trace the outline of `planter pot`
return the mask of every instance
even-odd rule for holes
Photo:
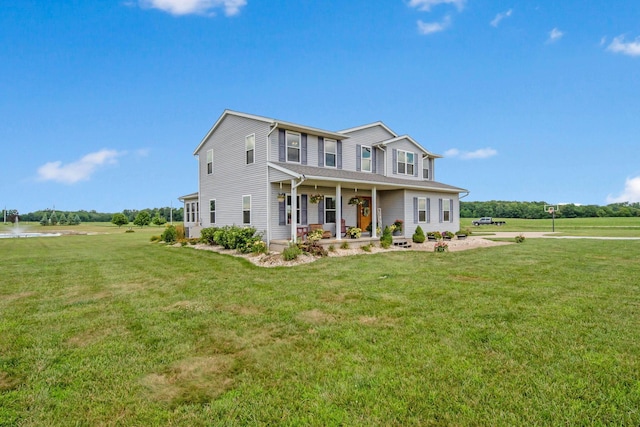
[[[401,231],[395,230],[397,231],[393,231],[392,235],[395,236],[400,236],[402,235],[402,231]]]
[[[457,235],[458,240],[462,240],[466,239],[467,235],[461,234],[462,235]]]

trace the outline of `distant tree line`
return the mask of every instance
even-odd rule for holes
[[[549,213],[544,210],[544,206],[549,204],[545,202],[492,201],[478,202],[470,202],[460,201],[460,216],[464,218],[497,217],[495,218],[515,218],[534,219],[549,218]],[[604,206],[594,205],[586,205],[564,204],[559,206],[559,210],[556,213],[556,217],[573,218],[600,217],[640,217],[640,203],[637,202],[633,203],[617,203]]]
[[[37,222],[42,223],[43,218],[47,217],[45,222],[47,225],[54,221],[59,225],[69,224],[69,221],[89,222],[111,222],[115,213],[101,213],[94,210],[88,211],[84,210],[76,211],[65,211],[49,209],[45,209],[24,214],[24,213],[19,214],[19,221],[24,222]],[[139,210],[125,210],[121,212],[128,220],[129,222],[133,222],[140,212],[147,212],[151,218],[157,218],[163,218],[168,222],[171,218],[175,222],[183,222],[183,208],[174,208],[171,216],[171,207],[163,207],[161,208],[154,208]],[[60,222],[61,217],[65,219],[65,223]],[[11,215],[11,219],[15,218]],[[51,221],[53,215],[53,220]]]

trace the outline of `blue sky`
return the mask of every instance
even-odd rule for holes
[[[109,212],[179,204],[177,197],[197,190],[197,163],[191,152],[226,108],[336,131],[380,120],[399,134],[409,134],[429,150],[446,156],[436,164],[436,180],[471,190],[466,200],[514,200],[559,203],[604,204],[620,201],[640,202],[640,1],[606,1],[388,0],[379,1],[135,0],[106,1],[0,0],[0,141],[3,161],[0,170],[0,206],[25,212],[48,208]]]

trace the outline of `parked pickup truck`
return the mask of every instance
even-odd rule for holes
[[[487,225],[495,225],[500,226],[506,224],[506,222],[504,221],[493,221],[492,217],[482,217],[482,218],[475,220],[471,221],[474,226]]]

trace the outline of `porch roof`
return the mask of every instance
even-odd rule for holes
[[[197,192],[182,196],[177,199],[182,202],[183,202],[187,200],[194,200],[198,199],[198,197],[199,193]]]
[[[334,185],[340,182],[347,187],[356,187],[359,189],[371,189],[375,187],[379,190],[410,189],[434,191],[448,193],[463,193],[468,192],[468,190],[435,181],[403,179],[385,176],[379,174],[318,167],[288,163],[276,162],[268,162],[269,166],[292,177],[298,179],[304,177],[306,185]],[[282,180],[276,180],[273,182],[279,182]]]

